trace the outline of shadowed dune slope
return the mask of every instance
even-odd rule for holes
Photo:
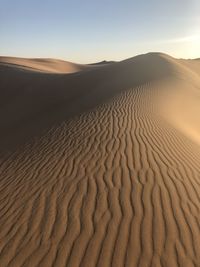
[[[93,107],[118,93],[131,87],[137,86],[149,82],[164,79],[170,76],[177,76],[178,71],[182,70],[180,66],[173,62],[173,59],[165,55],[159,54],[147,54],[130,59],[117,63],[101,66],[97,68],[72,74],[40,73],[28,70],[21,69],[21,67],[0,65],[1,96],[0,101],[1,106],[0,121],[2,127],[1,136],[6,135],[6,139],[12,128],[19,128],[32,124],[35,119],[37,124],[41,116],[48,115],[48,120],[54,120],[54,116],[49,116],[50,112],[54,114],[58,112],[63,115],[68,117]],[[59,109],[63,109],[63,112],[59,112]],[[38,125],[34,128],[38,129]],[[43,125],[44,129],[47,126]]]
[[[11,65],[0,64],[0,123],[1,127],[0,180],[0,266],[19,267],[23,266],[116,267],[200,267],[200,102],[200,67],[198,62],[179,60],[163,54],[151,53],[118,62],[104,65],[72,74],[41,73]]]

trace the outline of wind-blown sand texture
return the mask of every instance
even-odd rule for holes
[[[43,73],[43,67],[35,67],[32,61],[17,60],[1,58],[0,69],[0,144],[1,148],[0,161],[0,266],[26,266],[115,267],[129,266],[134,267],[200,267],[200,261],[200,60],[180,60],[158,53],[149,53],[120,62],[100,65],[88,68],[80,67],[78,72],[71,74],[60,74],[60,69]],[[52,67],[45,61],[45,72]]]

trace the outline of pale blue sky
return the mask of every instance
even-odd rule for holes
[[[119,60],[152,51],[158,51],[167,53],[177,57],[200,57],[200,0],[194,0],[102,0],[30,0],[0,0],[0,55],[16,56],[23,57],[42,57],[59,58],[77,62],[85,63],[97,61],[105,59],[110,60]]]

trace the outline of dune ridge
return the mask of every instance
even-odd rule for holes
[[[73,73],[92,68],[88,65],[79,64],[65,61],[64,60],[39,58],[31,59],[25,58],[5,57],[0,57],[0,63],[5,65],[12,66],[23,69],[27,70],[43,72],[52,73]]]
[[[200,100],[199,63],[175,59],[167,55],[156,53],[151,53],[72,74],[41,73],[14,67],[0,63],[0,75],[2,103],[0,116],[2,149],[0,158],[0,266],[30,266],[111,267],[123,266],[138,267],[200,267],[200,148],[197,137],[200,133],[198,113]],[[188,105],[187,113],[183,112]]]

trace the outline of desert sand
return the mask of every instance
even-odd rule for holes
[[[0,63],[5,65],[12,66],[20,67],[22,69],[42,72],[53,73],[72,73],[77,72],[83,70],[90,69],[91,67],[90,65],[86,65],[78,64],[61,60],[51,59],[34,58],[32,59],[23,58],[5,57],[0,57]]]
[[[83,65],[48,59],[23,59],[0,57],[0,64],[0,192],[0,266],[19,267],[24,266],[117,267],[200,267],[200,261],[200,60],[190,60],[176,59],[162,53],[149,53],[118,62],[111,62],[107,64]]]

